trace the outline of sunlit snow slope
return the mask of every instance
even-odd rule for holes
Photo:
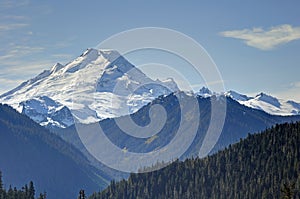
[[[64,128],[74,123],[73,117],[83,123],[90,123],[107,118],[116,117],[129,114],[136,111],[144,105],[161,95],[165,95],[179,89],[176,84],[171,78],[164,81],[152,80],[130,63],[116,51],[112,50],[104,50],[88,49],[79,57],[65,65],[56,64],[49,70],[43,72],[34,78],[22,83],[20,86],[0,96],[0,103],[8,104],[19,111],[27,115],[35,121],[45,126],[54,126]]]
[[[224,95],[233,99],[241,104],[249,107],[255,109],[261,110],[268,113],[272,115],[280,115],[284,116],[291,115],[300,115],[300,103],[295,102],[290,100],[287,101],[282,99],[279,99],[264,93],[260,93],[254,97],[250,97],[246,95],[233,91],[232,90],[224,93],[217,93],[210,91],[207,87],[203,87],[195,94],[204,97],[210,97],[213,95]]]

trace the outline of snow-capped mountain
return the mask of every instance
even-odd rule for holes
[[[223,93],[217,93],[213,92],[207,88],[205,87],[204,87],[199,90],[199,92],[194,93],[198,96],[204,97],[205,98],[210,97],[213,95],[224,95],[233,99],[243,105],[266,112],[272,115],[280,115],[284,116],[291,115],[300,115],[300,103],[295,102],[290,100],[286,101],[282,99],[279,99],[264,93],[260,93],[253,97],[242,94],[239,93],[231,90]]]
[[[201,96],[205,98],[207,97],[211,97],[214,93],[208,88],[206,87],[202,87],[199,91],[194,94],[200,96]]]
[[[151,101],[161,95],[166,95],[179,89],[176,84],[171,78],[164,81],[157,80],[155,81],[146,76],[142,71],[135,67],[116,51],[112,50],[104,50],[88,49],[79,57],[65,65],[57,63],[50,70],[46,70],[34,78],[22,83],[20,86],[0,96],[0,103],[7,104],[30,117],[35,121],[45,126],[67,127],[74,123],[73,117],[83,123],[89,123],[98,121],[107,118],[116,117],[132,113]]]
[[[231,91],[225,92],[226,97],[227,96],[230,97],[235,100],[241,102],[246,101],[252,99],[252,98],[247,96],[247,95],[240,94],[234,91],[230,90]]]
[[[261,110],[273,115],[299,115],[300,113],[300,103],[297,103],[293,101],[286,101],[282,99],[279,99],[264,93],[259,94],[254,97],[247,97],[249,96],[239,94],[233,91],[230,91],[225,93],[225,95],[239,102],[239,103],[252,108]]]

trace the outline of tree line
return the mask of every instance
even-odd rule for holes
[[[16,187],[12,188],[11,184],[8,189],[8,190],[5,189],[3,184],[2,177],[2,173],[0,170],[0,199],[35,199],[35,190],[34,185],[32,181],[29,182],[29,184],[25,184],[22,188],[18,190]],[[46,199],[46,193],[43,193],[42,195],[41,193],[37,199]]]
[[[91,199],[111,199],[115,198],[122,199],[164,199],[168,198],[177,199],[212,198],[218,199],[263,198],[267,199],[282,198],[300,198],[299,188],[300,182],[300,122],[296,123],[277,125],[258,134],[249,134],[247,138],[236,144],[231,145],[224,150],[203,159],[197,158],[193,158],[183,161],[176,161],[170,165],[160,170],[152,172],[135,174],[131,174],[128,180],[123,180],[119,182],[112,181],[110,185],[103,191],[96,193],[89,197]]]
[[[103,191],[92,194],[89,198],[85,195],[84,190],[80,190],[78,199],[139,199],[137,198],[150,199],[170,198],[179,199],[210,198],[221,199],[234,198],[260,198],[271,199],[275,198],[296,199],[300,199],[300,194],[299,190],[300,184],[300,122],[294,123],[277,125],[258,134],[249,134],[247,138],[240,141],[215,154],[202,159],[197,157],[188,159],[184,161],[177,160],[165,168],[151,172],[135,174],[131,174],[128,180],[122,180],[118,182],[112,181],[110,185]],[[20,189],[11,186],[7,189],[3,184],[2,175],[0,171],[0,199],[35,199],[35,189],[32,181],[26,184]],[[38,195],[37,199],[46,199],[46,193]]]

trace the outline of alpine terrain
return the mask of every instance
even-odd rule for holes
[[[55,64],[50,70],[46,70],[34,78],[22,83],[20,86],[0,96],[0,103],[11,105],[14,108],[20,112],[25,114],[35,121],[43,126],[64,128],[70,126],[74,123],[73,117],[81,123],[92,123],[107,118],[117,117],[135,112],[144,105],[161,95],[165,95],[178,90],[176,83],[171,78],[164,81],[153,80],[148,77],[137,68],[135,67],[116,51],[112,50],[105,50],[87,49],[84,53],[74,60],[65,65]]]
[[[251,108],[261,110],[272,115],[280,115],[284,116],[293,115],[300,115],[300,103],[291,100],[287,100],[279,99],[275,97],[262,92],[253,97],[238,93],[239,92],[233,91],[232,90],[222,93],[216,93],[212,91],[205,87],[202,87],[196,94],[202,97],[210,97],[214,95],[224,95],[233,99],[241,104]]]

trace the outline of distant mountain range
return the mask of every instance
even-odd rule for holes
[[[203,87],[197,94],[203,97],[210,97],[213,95],[224,95],[231,98],[235,100],[241,104],[249,107],[255,109],[261,110],[272,115],[280,115],[284,116],[293,115],[300,115],[300,103],[295,102],[290,100],[285,100],[274,97],[262,92],[258,94],[254,97],[250,97],[248,96],[231,90],[227,92],[221,93],[216,93],[211,91],[207,88]]]
[[[50,127],[65,128],[74,124],[74,118],[81,123],[87,124],[92,123],[108,118],[113,118],[133,113],[159,96],[166,95],[179,90],[176,84],[171,78],[163,81],[150,79],[141,71],[129,62],[115,50],[105,50],[87,49],[83,54],[65,65],[57,63],[49,70],[43,72],[34,78],[24,82],[19,86],[12,90],[0,96],[0,103],[7,104],[24,114],[43,126]],[[262,110],[270,114],[277,115],[300,115],[300,104],[296,102],[281,100],[263,93],[260,94],[255,97],[250,97],[231,91],[219,94],[211,91],[207,88],[203,88],[194,94],[204,97],[210,97],[213,95],[224,95],[232,98],[242,104],[252,108]]]
[[[200,124],[196,138],[189,151],[183,157],[196,156],[211,118],[211,101],[215,99],[222,99],[217,103],[226,103],[227,107],[225,123],[219,141],[213,151],[220,150],[244,137],[249,133],[260,131],[277,123],[300,120],[300,104],[292,101],[284,101],[262,93],[253,98],[231,91],[220,93],[216,93],[204,87],[195,93],[179,91],[175,82],[171,79],[165,81],[153,80],[148,77],[117,52],[113,50],[105,50],[87,49],[82,55],[65,65],[55,64],[52,68],[25,82],[16,88],[0,96],[0,103],[9,104],[18,111],[26,115],[39,124],[50,129],[65,140],[78,148],[89,160],[96,167],[100,170],[103,165],[98,163],[86,150],[78,136],[74,124],[75,120],[85,125],[99,123],[103,126],[108,136],[123,148],[140,152],[150,151],[158,147],[166,145],[177,130],[181,111],[174,94],[179,93],[185,100],[194,98],[198,100],[201,119]],[[111,118],[130,117],[136,119],[137,124],[145,125],[149,123],[148,111],[153,104],[160,104],[165,108],[169,118],[165,126],[150,143],[144,139],[138,140],[124,134]]]
[[[116,122],[120,118],[106,119],[94,124],[85,124],[85,133],[89,135],[95,129],[94,127],[100,125],[107,137],[118,147],[127,151],[137,153],[146,153],[167,146],[177,133],[182,118],[188,120],[188,117],[181,117],[181,108],[177,96],[184,100],[184,104],[188,105],[192,98],[197,98],[200,112],[200,117],[199,121],[192,120],[186,123],[190,125],[199,122],[199,127],[196,135],[188,150],[180,157],[176,157],[183,160],[189,157],[195,157],[199,155],[199,151],[210,124],[211,116],[211,102],[222,104],[226,103],[226,116],[224,125],[221,131],[220,137],[210,153],[211,154],[223,149],[231,144],[238,142],[241,138],[245,138],[249,134],[258,132],[279,123],[300,121],[300,115],[290,116],[285,116],[271,115],[263,111],[255,109],[242,105],[229,97],[223,95],[218,97],[205,97],[190,95],[182,92],[178,94],[171,94],[167,96],[163,96],[159,97],[136,112],[130,115],[122,116],[130,118],[140,126],[145,126],[151,122],[150,118],[148,113],[152,106],[159,104],[167,111],[167,120],[163,127],[158,133],[151,137],[143,138],[137,138],[129,135],[120,128]],[[79,137],[75,125],[62,129],[56,129],[54,132],[59,135],[68,142],[79,148],[85,155],[89,156]],[[188,133],[189,126],[185,126],[186,132]]]

